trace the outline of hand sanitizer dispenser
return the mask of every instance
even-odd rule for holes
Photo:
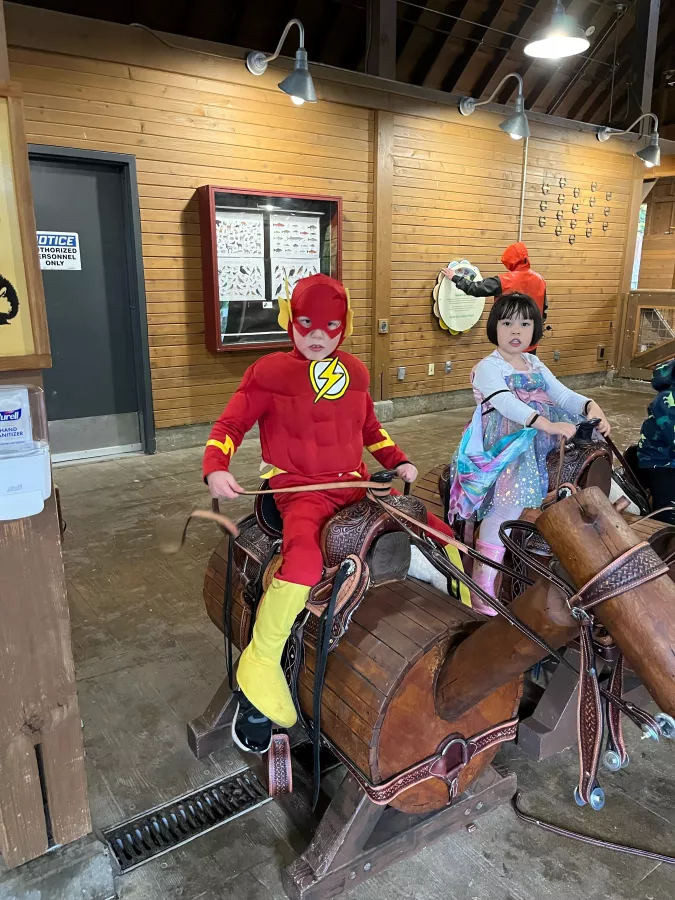
[[[40,387],[29,385],[0,385],[0,520],[13,520],[35,515],[43,510],[45,501],[51,495],[51,467],[44,393]]]

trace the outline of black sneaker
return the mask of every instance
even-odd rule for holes
[[[240,690],[238,696],[238,705],[232,724],[232,740],[241,750],[261,754],[267,752],[271,744],[273,723],[252,704],[248,700]]]

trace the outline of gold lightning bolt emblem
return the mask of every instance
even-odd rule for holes
[[[315,403],[324,398],[332,400],[338,399],[344,395],[349,384],[349,374],[338,358],[329,358],[323,360],[313,361],[310,366],[310,379],[316,394]]]

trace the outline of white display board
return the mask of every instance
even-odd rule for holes
[[[434,313],[438,317],[442,328],[454,334],[467,331],[475,325],[481,318],[485,304],[485,297],[473,297],[466,294],[457,287],[454,282],[441,273],[433,292],[434,302]],[[483,280],[480,271],[466,259],[450,261],[448,268],[454,270],[455,274],[476,281]]]

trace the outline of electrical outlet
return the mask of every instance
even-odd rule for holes
[[[405,378],[406,372],[406,367],[402,366],[397,368],[397,380],[402,382]]]
[[[445,374],[450,374],[452,371],[452,361],[446,361],[445,364]]]
[[[387,319],[378,319],[378,333],[383,334],[387,334],[389,331],[389,324]]]
[[[605,346],[603,345],[598,345],[597,348],[596,357],[598,361],[601,361],[605,359]]]
[[[432,377],[435,373],[435,364],[433,363],[429,363],[428,366],[428,375]]]
[[[553,360],[556,361],[556,362],[560,360],[561,356],[561,352],[558,350],[554,350],[553,355]]]

